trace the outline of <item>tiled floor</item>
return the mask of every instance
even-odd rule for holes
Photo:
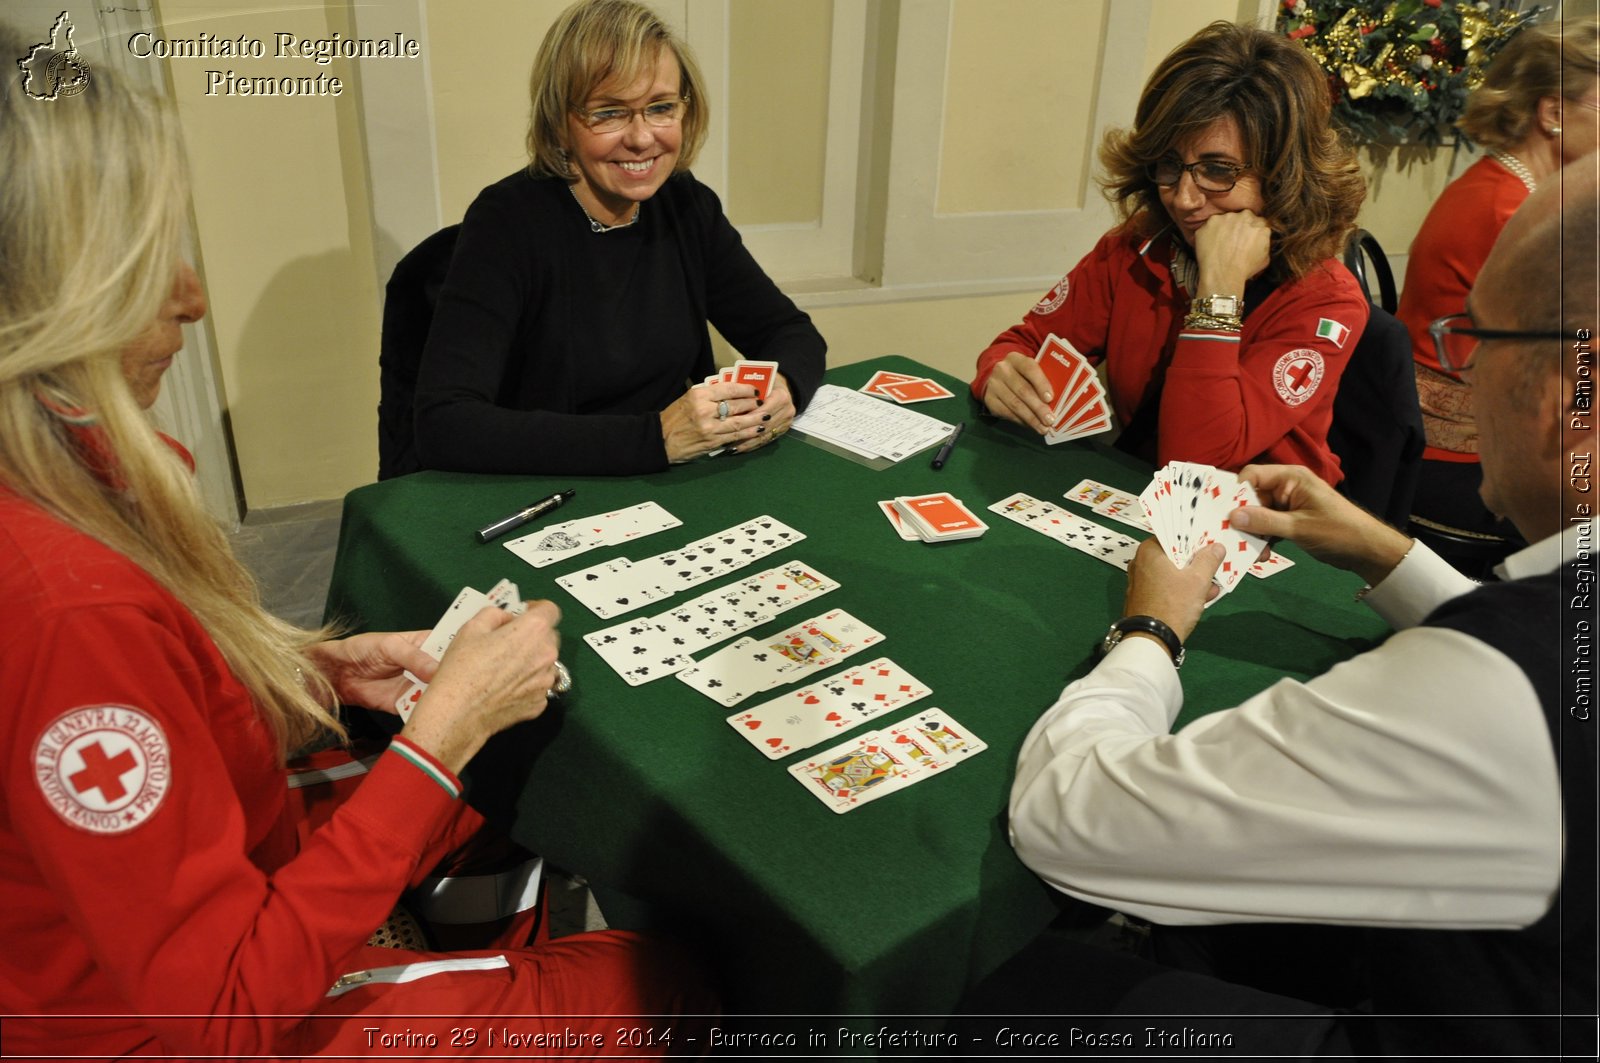
[[[287,507],[252,511],[232,535],[234,549],[258,581],[265,606],[273,614],[304,627],[319,627],[333,566],[341,513],[341,501],[331,500]],[[589,889],[582,882],[546,865],[549,881],[547,896],[552,937],[606,926]]]

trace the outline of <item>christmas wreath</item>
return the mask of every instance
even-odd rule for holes
[[[1544,9],[1518,10],[1515,0],[1283,0],[1277,30],[1305,46],[1328,75],[1335,120],[1359,143],[1438,145],[1455,135],[1454,124],[1494,55]]]

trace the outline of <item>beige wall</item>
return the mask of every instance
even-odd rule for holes
[[[158,12],[167,37],[197,38],[201,32],[230,39],[245,35],[268,42],[268,59],[173,59],[165,62],[168,81],[179,107],[193,171],[195,217],[222,386],[246,499],[251,508],[335,496],[370,478],[376,467],[375,419],[378,310],[354,92],[339,98],[206,96],[208,69],[232,70],[243,76],[348,76],[349,64],[271,59],[273,33],[286,32],[318,39],[350,31],[344,4],[265,8],[250,2],[162,0]]]
[[[172,60],[169,75],[187,134],[195,178],[195,210],[217,354],[247,502],[252,509],[338,496],[374,475],[379,304],[358,86],[339,99],[206,98],[203,71],[220,61]],[[937,210],[954,214],[982,213],[987,207],[1045,209],[1093,198],[1091,159],[1062,145],[1083,143],[1084,129],[1060,136],[1064,123],[1088,123],[1107,0],[957,0],[951,8],[951,73],[937,158]],[[818,216],[823,176],[816,164],[829,98],[830,24],[848,0],[740,0],[719,30],[728,55],[721,58],[733,96],[715,114],[728,130],[726,164],[730,212],[741,225],[805,222]],[[523,163],[527,75],[538,40],[566,0],[474,0],[472,20],[456,5],[427,3],[424,45],[436,137],[439,217],[455,222],[478,190]],[[829,340],[834,365],[897,352],[965,376],[978,350],[1029,307],[1048,282],[1029,276],[930,297],[807,294],[802,299]],[[159,15],[169,36],[352,33],[350,10],[342,0],[267,11],[246,0],[160,0]],[[1447,152],[1368,165],[1373,191],[1362,218],[1393,256],[1403,255],[1428,205],[1450,175]],[[1194,29],[1215,18],[1253,14],[1256,0],[1149,0],[1152,27],[1139,56],[1145,72]],[[348,60],[326,66],[229,60],[220,64],[245,73],[324,72],[353,80]],[[679,27],[711,10],[703,0],[663,0],[659,8]],[[1045,65],[1056,73],[1044,89],[1022,78],[993,75]],[[1062,271],[1086,248],[1073,246],[1059,252]],[[363,35],[384,30],[364,14]]]

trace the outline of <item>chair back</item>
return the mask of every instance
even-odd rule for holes
[[[1407,328],[1380,306],[1372,306],[1371,315],[1339,383],[1328,440],[1346,475],[1339,489],[1347,497],[1396,527],[1403,528],[1408,520],[1420,470],[1425,439],[1415,380],[1411,341]]]
[[[1392,315],[1398,307],[1397,289],[1392,269],[1380,244],[1370,232],[1364,229],[1354,230],[1347,243],[1343,259],[1346,266],[1355,277],[1369,300]],[[1371,285],[1374,281],[1378,285],[1379,297],[1373,300]]]
[[[425,239],[400,260],[386,285],[380,348],[380,400],[378,409],[379,481],[419,470],[415,445],[413,403],[418,371],[437,301],[452,257],[460,224],[448,226]]]

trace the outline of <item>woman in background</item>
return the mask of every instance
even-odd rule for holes
[[[1109,393],[1122,429],[1119,446],[1157,465],[1177,458],[1233,470],[1257,461],[1306,465],[1331,484],[1342,475],[1326,439],[1339,378],[1368,318],[1368,303],[1354,279],[1337,261],[1365,192],[1353,152],[1332,131],[1325,76],[1300,45],[1263,30],[1217,22],[1175,49],[1154,72],[1140,95],[1133,130],[1110,132],[1102,146],[1103,186],[1124,219],[1022,319],[980,354],[972,391],[991,413],[1044,434],[1050,427],[1050,388],[1033,356],[1052,332],[1095,362],[1105,360]]]
[[[1600,102],[1600,24],[1592,18],[1525,28],[1495,57],[1457,124],[1461,131],[1488,152],[1442,191],[1411,246],[1397,317],[1410,331],[1427,444],[1412,515],[1415,522],[1479,541],[1505,556],[1523,543],[1515,528],[1491,514],[1480,501],[1477,435],[1468,385],[1440,367],[1427,326],[1436,319],[1465,312],[1467,294],[1505,222],[1541,181],[1555,174],[1561,166],[1596,149]]]
[[[706,134],[710,108],[697,66],[684,44],[648,9],[630,0],[586,0],[567,9],[547,32],[532,70],[531,165],[485,189],[466,213],[423,356],[415,404],[417,446],[422,467],[476,472],[618,474],[651,472],[719,450],[749,451],[781,435],[821,381],[826,345],[808,318],[764,275],[723,213],[716,195],[687,172]],[[701,382],[715,372],[708,321],[746,358],[779,363],[764,404],[748,384]]]
[[[392,1054],[372,1037],[424,1032],[456,1054],[495,1047],[449,1042],[458,1015],[518,1014],[518,1030],[602,1032],[603,1022],[565,1016],[696,1011],[710,1006],[689,960],[666,942],[624,932],[577,935],[534,947],[447,954],[368,946],[402,894],[483,823],[460,799],[458,772],[493,733],[541,714],[557,681],[557,608],[539,601],[518,617],[490,608],[466,623],[440,663],[419,650],[425,631],[327,640],[267,615],[250,578],[200,504],[186,453],[157,432],[146,412],[182,343],[181,326],[203,316],[207,302],[180,249],[189,200],[174,113],[155,99],[120,88],[111,72],[96,69],[81,94],[46,101],[28,97],[14,63],[0,78],[0,591],[7,604],[0,620],[0,796],[0,1005],[8,1055],[196,1058]],[[285,762],[291,752],[340,729],[338,703],[389,711],[408,685],[403,668],[431,682],[407,724],[323,825],[310,831],[289,799]],[[25,39],[0,24],[0,55],[30,55]]]

